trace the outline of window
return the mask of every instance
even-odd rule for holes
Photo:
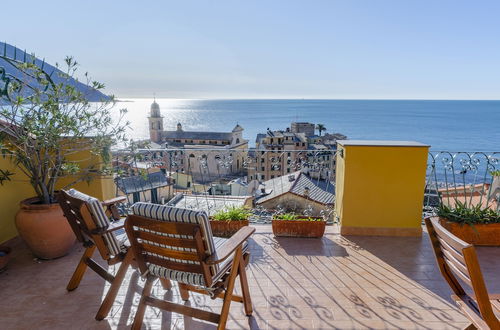
[[[261,176],[261,180],[265,180],[265,176],[263,173]]]
[[[263,158],[261,158],[261,163],[264,163],[265,159]]]
[[[290,173],[291,171],[291,169],[289,168],[287,168],[287,173]]]
[[[303,141],[302,146],[305,146],[305,142],[304,143]]]
[[[289,153],[288,151],[287,156],[290,157],[291,155],[290,151]]]
[[[273,175],[271,175],[271,179],[274,179],[276,177]]]
[[[240,139],[238,137],[236,140],[236,144],[239,144],[240,143]]]
[[[300,144],[301,143],[296,143],[296,146],[299,146]]]
[[[261,168],[262,171],[265,171],[265,167],[263,165]]]

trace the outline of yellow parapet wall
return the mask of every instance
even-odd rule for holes
[[[336,213],[341,222],[341,235],[393,236],[420,236],[422,231],[421,227],[427,160],[429,146],[420,143],[408,141],[378,141],[340,140],[338,146],[336,169]]]
[[[18,235],[14,221],[15,215],[19,209],[19,203],[24,199],[35,196],[35,192],[30,183],[28,178],[17,168],[13,165],[8,157],[5,158],[0,156],[0,169],[9,171],[14,173],[10,181],[6,181],[0,187],[0,244]],[[79,182],[72,187],[97,198],[103,200],[115,197],[116,193],[116,187],[111,176],[100,176],[96,175],[94,179],[89,182]],[[91,155],[89,150],[72,155],[71,160],[81,162],[83,166],[87,166],[91,162],[97,164],[101,162],[99,156]],[[74,181],[74,178],[66,177],[59,180],[57,186],[59,189]]]

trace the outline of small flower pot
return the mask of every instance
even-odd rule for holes
[[[445,218],[440,217],[439,221],[442,226],[454,235],[467,243],[482,246],[500,246],[500,223],[481,224],[477,224],[471,225],[458,223],[449,221]]]
[[[249,221],[247,220],[222,221],[210,219],[210,223],[213,235],[219,237],[230,237],[233,235],[241,228],[249,225]]]
[[[272,219],[272,226],[273,234],[277,237],[294,237],[317,238],[321,238],[324,234],[326,226],[326,221],[321,218],[312,218],[317,220],[313,221],[304,220],[312,217],[299,216],[296,220],[282,220]]]
[[[6,267],[10,259],[11,249],[10,247],[4,246],[0,246],[0,271],[4,270]]]

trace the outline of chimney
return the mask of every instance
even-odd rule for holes
[[[310,191],[309,187],[304,187],[304,193],[303,193],[305,198],[309,198],[309,195]]]

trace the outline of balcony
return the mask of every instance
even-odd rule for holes
[[[413,329],[417,328],[438,329],[461,329],[467,325],[467,321],[450,302],[450,290],[440,275],[426,233],[420,238],[341,237],[332,225],[322,239],[275,238],[267,225],[256,225],[257,231],[250,241],[251,261],[247,269],[255,314],[250,318],[245,317],[239,304],[232,304],[228,329],[338,328],[343,329],[386,328]],[[1,288],[2,329],[47,328],[51,327],[83,329],[124,329],[130,326],[137,306],[142,282],[137,272],[130,270],[108,318],[99,322],[92,319],[108,287],[104,285],[104,281],[92,272],[87,273],[78,289],[69,293],[64,289],[81,255],[81,247],[77,245],[67,257],[49,261],[36,260],[20,241],[15,241],[13,259],[7,271],[0,274]],[[214,325],[176,314],[163,313],[148,307],[145,319],[145,328],[215,329]],[[500,259],[500,248],[479,248],[480,260],[490,290],[500,292],[500,282],[496,281],[500,266],[495,260]],[[216,311],[220,308],[220,302],[194,293],[190,301],[194,305]],[[176,286],[170,291],[164,291],[157,282],[154,291],[156,296],[179,300]]]
[[[208,150],[194,154],[189,150],[144,150],[115,153],[113,163],[118,171],[115,181],[121,189],[114,187],[113,193],[127,196],[129,205],[139,200],[205,210],[209,215],[229,205],[252,205],[251,223],[257,230],[250,240],[251,259],[247,269],[254,310],[252,318],[245,317],[240,305],[232,304],[228,329],[296,329],[329,328],[350,329],[379,328],[417,329],[463,328],[469,323],[451,302],[451,291],[438,270],[427,233],[420,223],[421,216],[434,213],[437,199],[450,197],[471,201],[480,198],[497,211],[499,195],[492,191],[490,171],[498,168],[498,153],[455,153],[431,152],[428,156],[420,194],[424,203],[420,202],[416,222],[421,236],[411,237],[341,235],[336,190],[342,182],[338,182],[340,153],[347,156],[350,150],[340,148],[324,160],[324,150],[319,154],[299,150],[290,160],[285,152],[278,156],[273,151],[269,155],[270,170],[280,172],[281,176],[264,180],[242,180],[242,173],[249,175],[253,170],[257,178],[266,173],[247,151]],[[36,260],[18,237],[8,243],[14,250],[8,269],[0,274],[1,287],[2,328],[15,329],[56,327],[86,329],[122,329],[130,327],[137,307],[143,281],[135,270],[129,270],[109,316],[100,323],[93,318],[110,285],[89,270],[78,289],[67,293],[65,287],[84,249],[77,244],[66,257],[48,261]],[[330,223],[322,239],[293,238],[278,238],[273,235],[269,223],[274,213],[292,212],[323,217]],[[215,329],[214,325],[192,318],[148,308],[144,328]],[[484,247],[478,249],[482,269],[490,292],[500,292],[500,284],[498,280],[500,248]],[[390,199],[408,197],[399,191],[388,191],[394,195],[379,196],[387,202],[370,211],[388,216],[394,212]],[[217,312],[222,302],[193,293],[190,304]],[[177,285],[167,292],[156,282],[153,295],[175,301],[180,300]],[[277,203],[267,204],[259,202],[282,192],[296,196],[295,203],[280,198]],[[309,180],[308,193],[293,190],[299,174]],[[311,190],[315,184],[326,193],[331,193],[333,197],[320,200]],[[357,194],[357,205],[367,205],[367,190]],[[371,176],[382,176],[384,163],[377,171],[372,170]],[[117,265],[108,267],[113,273],[119,269]],[[387,190],[375,188],[377,196]],[[289,160],[293,175],[286,171]],[[158,181],[159,172],[166,177]],[[409,160],[390,160],[404,163]],[[345,193],[342,201],[347,203]]]

